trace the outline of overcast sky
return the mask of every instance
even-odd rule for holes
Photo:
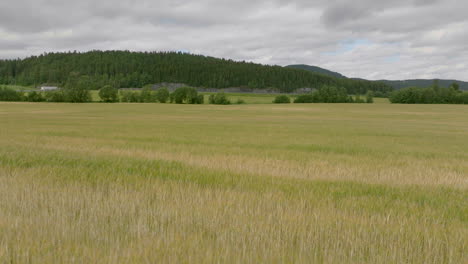
[[[300,64],[315,65],[339,72],[347,76],[376,79],[438,78],[468,80],[468,0],[317,0],[299,0],[295,1],[277,0],[202,0],[193,1],[183,0],[57,0],[0,0],[0,58],[14,58],[40,54],[44,52],[76,50],[81,51],[119,49],[142,51],[184,51],[192,53],[277,65]]]

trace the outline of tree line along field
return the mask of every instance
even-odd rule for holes
[[[210,104],[229,104],[233,103],[242,104],[246,103],[243,96],[251,103],[352,103],[374,103],[374,96],[382,97],[382,94],[371,91],[367,91],[365,95],[360,94],[350,95],[344,87],[330,86],[326,85],[306,93],[293,94],[267,93],[255,94],[251,93],[241,94],[229,94],[238,100],[230,100],[222,89],[215,93],[199,93],[196,87],[180,87],[171,92],[163,86],[154,91],[149,84],[140,89],[118,89],[109,85],[105,85],[98,90],[90,90],[88,81],[84,82],[78,74],[71,74],[65,87],[48,91],[41,91],[37,89],[12,85],[0,85],[0,101],[53,102],[67,102],[80,103],[97,101],[109,103],[122,102],[164,103],[189,104],[202,104],[206,102]],[[388,96],[390,102],[404,104],[468,104],[468,92],[460,91],[458,83],[453,83],[448,87],[441,87],[435,81],[433,86],[424,88],[418,87],[411,87],[393,91]]]
[[[223,93],[232,104],[238,104],[239,102],[243,104],[272,104],[277,96],[285,95],[290,98],[291,103],[300,95],[296,94],[263,93]],[[24,101],[28,101],[28,97],[31,92],[35,92],[36,95],[40,95],[41,101],[47,99],[46,93],[51,93],[49,92],[42,92],[37,88],[21,86],[9,85],[0,85],[0,90],[2,88],[20,92],[23,91],[22,96]],[[103,99],[99,95],[100,90],[89,90],[90,102],[103,102]],[[137,90],[120,90],[115,92],[118,93],[119,100],[123,100],[123,94],[128,93],[132,93],[136,94],[140,96],[142,92],[142,89]],[[203,95],[205,104],[210,103],[209,97],[212,95],[216,95],[218,93],[210,92],[200,92],[199,94]],[[387,103],[389,102],[387,98],[372,98],[373,102],[378,103]],[[362,99],[366,99],[365,95],[361,95],[360,98]],[[155,96],[155,91],[151,91],[152,96]],[[0,101],[2,101],[2,97],[0,95]],[[351,96],[356,99],[356,96]]]
[[[468,140],[468,112],[464,105],[323,104],[251,105],[98,104],[10,103],[1,102],[0,110],[0,263],[7,263],[149,263],[162,262],[191,263],[285,263],[466,263],[468,235]]]

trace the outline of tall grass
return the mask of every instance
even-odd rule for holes
[[[386,263],[463,263],[467,261],[468,184],[468,120],[467,109],[462,106],[374,105],[279,105],[203,106],[148,104],[54,104],[0,103],[0,262],[24,263],[73,262],[83,263],[180,262],[208,263],[217,262],[252,263],[265,262]]]

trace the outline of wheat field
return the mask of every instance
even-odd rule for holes
[[[288,105],[238,105],[102,104],[0,103],[0,263],[468,263],[468,107],[461,105],[322,104]]]

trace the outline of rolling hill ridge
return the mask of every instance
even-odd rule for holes
[[[435,79],[411,79],[407,80],[376,80],[380,82],[387,84],[395,89],[399,89],[409,87],[428,87],[432,85]],[[338,78],[349,78],[339,73],[332,71],[316,66],[307,65],[301,64],[296,65],[289,65],[285,67],[292,68],[301,69],[330,76]],[[451,85],[451,84],[455,82],[459,84],[460,88],[464,90],[468,90],[468,82],[457,80],[452,80],[436,79],[439,81],[439,85],[443,87],[447,87]],[[359,78],[350,78],[350,79],[367,81],[367,80]]]
[[[257,89],[268,89],[280,92],[293,92],[300,88],[319,88],[326,85],[337,86],[346,88],[348,93],[353,94],[359,93],[363,94],[368,90],[385,92],[392,91],[391,87],[381,82],[357,80],[336,77],[305,70],[258,64],[177,52],[141,52],[119,51],[92,51],[83,53],[76,52],[58,53],[49,53],[38,56],[32,56],[24,59],[6,60],[0,60],[0,84],[14,84],[28,86],[36,86],[46,84],[64,85],[71,73],[78,74],[88,85],[91,89],[98,89],[108,84],[118,88],[141,87],[146,85],[166,82],[171,83],[183,83],[194,87],[207,88],[219,88],[242,87]]]

